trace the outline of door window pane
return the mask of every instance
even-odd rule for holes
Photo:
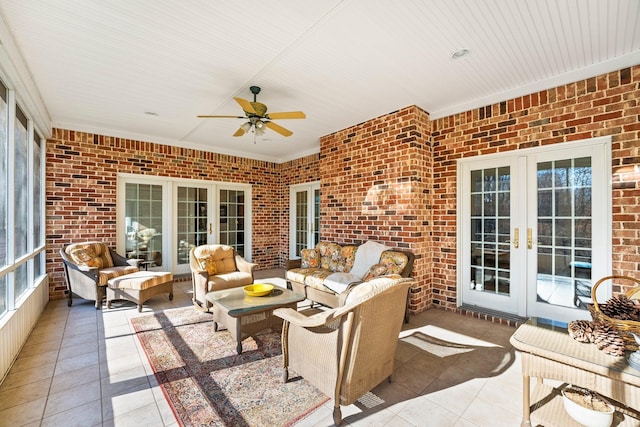
[[[178,187],[177,204],[178,243],[177,252],[177,264],[185,264],[189,263],[189,252],[192,247],[207,244],[207,224],[208,212],[207,205],[208,201],[206,189],[191,187]]]
[[[592,182],[591,157],[587,157],[539,163],[537,168],[538,198],[538,234],[537,238],[538,256],[537,289],[538,301],[560,306],[586,308],[585,304],[591,302],[591,255],[592,221],[591,217],[592,207]]]
[[[162,185],[157,185],[126,183],[125,215],[126,233],[126,257],[140,259],[150,262],[151,266],[163,266],[162,233],[163,228],[162,205]]]
[[[313,233],[314,237],[313,239],[314,247],[319,243],[320,239],[320,190],[315,188],[314,193],[314,203],[315,207],[314,212],[314,228]]]
[[[219,239],[220,243],[234,247],[240,256],[245,256],[245,206],[244,191],[240,190],[220,189]]]
[[[309,247],[307,238],[308,234],[307,228],[308,224],[308,191],[300,191],[295,193],[295,212],[296,216],[295,221],[296,226],[295,227],[295,246],[296,250],[294,255],[298,258],[301,254],[301,250]]]
[[[471,187],[472,191],[470,195],[471,211],[470,223],[471,229],[471,286],[474,291],[510,295],[510,232],[511,228],[510,207],[511,200],[510,189],[511,176],[509,167],[487,169],[471,171]]]

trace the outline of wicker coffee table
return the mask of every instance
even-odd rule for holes
[[[281,328],[282,320],[272,314],[276,308],[297,308],[297,303],[305,299],[305,296],[286,289],[275,286],[271,293],[262,297],[248,296],[241,287],[211,292],[204,297],[213,304],[214,329],[217,333],[220,323],[228,330],[237,343],[236,349],[238,354],[242,354],[242,340],[262,330]]]

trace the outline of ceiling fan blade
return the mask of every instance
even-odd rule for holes
[[[277,132],[286,137],[287,137],[293,134],[293,132],[273,122],[269,121],[265,122],[266,126],[271,129]]]
[[[245,133],[244,129],[241,126],[233,135],[234,137],[238,137],[244,135]]]
[[[243,110],[244,111],[251,114],[257,114],[254,108],[249,101],[244,99],[235,97],[234,100],[240,105]]]
[[[196,117],[201,118],[240,118],[244,119],[247,117],[243,116],[236,116],[218,115],[199,115]]]
[[[301,111],[294,111],[290,112],[279,112],[271,113],[267,114],[267,118],[272,119],[305,119],[306,117],[305,113]]]

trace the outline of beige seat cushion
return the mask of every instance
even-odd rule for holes
[[[122,276],[127,275],[138,272],[140,268],[133,266],[128,265],[126,266],[115,266],[102,269],[98,271],[99,279],[99,285],[106,286],[110,280]]]
[[[166,283],[172,281],[173,277],[172,273],[168,272],[144,271],[139,271],[134,273],[110,279],[108,282],[108,286],[113,289],[125,289],[142,290],[150,288],[154,286]]]
[[[219,290],[220,289],[227,289],[249,285],[253,283],[253,278],[251,274],[245,272],[236,271],[228,273],[214,275],[209,277],[208,283],[209,291],[213,289]]]

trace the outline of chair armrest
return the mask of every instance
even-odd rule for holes
[[[253,271],[258,265],[259,264],[249,262],[239,255],[235,255],[236,266],[238,270],[239,271],[251,274],[253,277]]]
[[[344,310],[334,309],[318,313],[308,317],[292,308],[279,308],[274,310],[273,314],[294,325],[305,328],[310,328],[328,325],[341,317],[349,311]]]

